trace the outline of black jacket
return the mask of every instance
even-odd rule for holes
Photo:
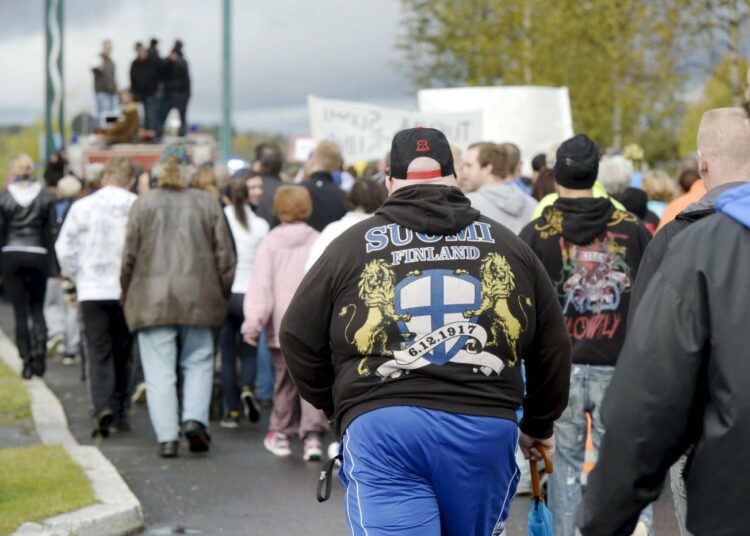
[[[137,59],[132,62],[130,70],[131,90],[136,101],[141,102],[146,98],[154,95],[158,90],[161,62],[158,58],[148,58],[144,60]]]
[[[383,406],[410,405],[462,414],[498,417],[516,421],[516,410],[523,404],[525,411],[521,429],[533,437],[549,438],[555,422],[567,405],[570,367],[570,343],[559,305],[546,272],[534,254],[507,228],[479,214],[459,189],[440,186],[415,186],[399,190],[370,218],[354,226],[334,241],[306,276],[297,291],[282,322],[280,337],[286,364],[302,397],[327,414],[340,434],[355,417]],[[519,360],[525,359],[527,394],[525,400]]]
[[[179,57],[175,60],[167,59],[163,60],[161,76],[162,76],[163,89],[166,94],[178,94],[182,96],[190,96],[191,90],[191,85],[188,64],[184,58]]]
[[[645,289],[661,263],[671,242],[677,235],[691,224],[715,213],[715,203],[718,197],[725,192],[737,186],[745,184],[740,181],[719,186],[707,192],[701,200],[689,206],[681,212],[655,235],[644,253],[638,272],[638,276],[633,287],[630,300],[629,323],[631,322],[635,311],[643,296]]]
[[[725,536],[747,534],[750,526],[750,511],[746,504],[747,474],[741,458],[750,441],[750,330],[748,326],[748,299],[750,288],[750,185],[729,192],[727,196],[742,192],[744,197],[719,209],[724,212],[708,216],[681,232],[674,240],[647,287],[646,296],[637,310],[602,410],[606,428],[597,465],[590,478],[577,520],[585,536],[631,534],[642,508],[659,497],[668,469],[691,443],[697,445],[685,470],[688,506],[687,528],[695,535]]]
[[[333,179],[331,174],[324,172],[315,172],[302,185],[308,189],[312,198],[313,212],[307,223],[309,225],[318,231],[322,231],[327,225],[342,218],[347,212],[344,204],[345,198],[345,193],[333,183]]]
[[[263,175],[263,193],[259,204],[256,210],[256,214],[266,220],[272,229],[279,224],[279,221],[274,214],[273,209],[274,200],[276,192],[283,183],[280,177],[276,175]]]
[[[557,290],[573,345],[573,363],[603,366],[614,366],[624,341],[631,288],[643,253],[650,239],[650,234],[633,214],[617,210],[608,199],[598,198],[570,199],[560,198],[552,205],[546,208],[541,216],[523,229],[520,236],[540,258]]]
[[[652,235],[654,234],[658,225],[660,220],[658,216],[648,209],[648,196],[646,192],[638,188],[628,187],[621,193],[614,196],[617,200],[621,202],[628,211],[634,214],[641,220]]]
[[[22,250],[33,249],[44,250],[49,259],[49,276],[56,275],[58,271],[54,251],[54,244],[57,228],[56,223],[55,198],[50,192],[35,183],[27,188],[18,188],[18,201],[14,194],[14,185],[10,185],[8,189],[0,193],[0,247],[4,251],[17,249]]]

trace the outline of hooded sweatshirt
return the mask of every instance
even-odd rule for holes
[[[473,207],[483,215],[504,225],[517,235],[531,219],[537,204],[535,200],[525,193],[514,183],[483,185],[476,191],[467,195]]]
[[[332,243],[306,275],[289,306],[281,327],[281,342],[287,366],[302,397],[327,414],[341,434],[353,419],[368,411],[389,406],[417,406],[454,413],[516,420],[516,411],[523,402],[525,412],[521,427],[530,436],[543,438],[551,436],[553,422],[566,407],[569,386],[570,344],[558,301],[542,265],[532,252],[509,229],[478,213],[459,189],[442,186],[410,186],[396,191],[374,215],[348,229]],[[519,363],[524,358],[527,377],[527,394],[525,400]]]
[[[538,255],[555,285],[573,345],[573,363],[614,367],[624,339],[630,293],[642,255],[650,239],[650,234],[634,214],[617,210],[608,199],[600,198],[569,199],[561,198],[545,209],[542,216],[529,224],[521,233],[521,237]]]
[[[281,320],[293,295],[304,275],[304,268],[311,246],[320,234],[304,222],[288,223],[275,228],[268,234],[259,247],[252,270],[252,275],[245,292],[244,307],[244,320],[241,330],[242,334],[257,338],[262,330],[266,328],[266,340],[269,348],[279,348],[278,336]]]

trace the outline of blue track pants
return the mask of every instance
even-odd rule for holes
[[[338,474],[345,487],[345,512],[352,536],[501,536],[519,477],[519,471],[515,461],[518,432],[517,424],[506,419],[456,414],[416,407],[399,406],[379,409],[361,415],[349,425],[342,439],[343,464]]]

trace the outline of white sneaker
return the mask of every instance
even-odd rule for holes
[[[631,536],[648,536],[648,530],[646,526],[643,522],[639,521],[637,524],[635,529]]]
[[[320,437],[318,434],[310,433],[304,438],[304,444],[303,459],[306,461],[320,461],[322,458],[322,445]]]
[[[327,455],[329,460],[334,458],[334,457],[338,456],[340,447],[340,442],[336,441],[335,441],[331,443],[330,443],[327,449]],[[340,461],[336,461],[337,465],[340,465]]]
[[[269,431],[264,438],[264,447],[270,452],[276,456],[281,457],[287,457],[291,455],[291,450],[289,444],[289,440],[287,435],[282,433]]]

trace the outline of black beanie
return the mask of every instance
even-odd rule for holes
[[[596,144],[585,135],[580,134],[564,142],[557,150],[554,171],[556,182],[565,188],[582,190],[592,188],[598,174],[599,156]]]

